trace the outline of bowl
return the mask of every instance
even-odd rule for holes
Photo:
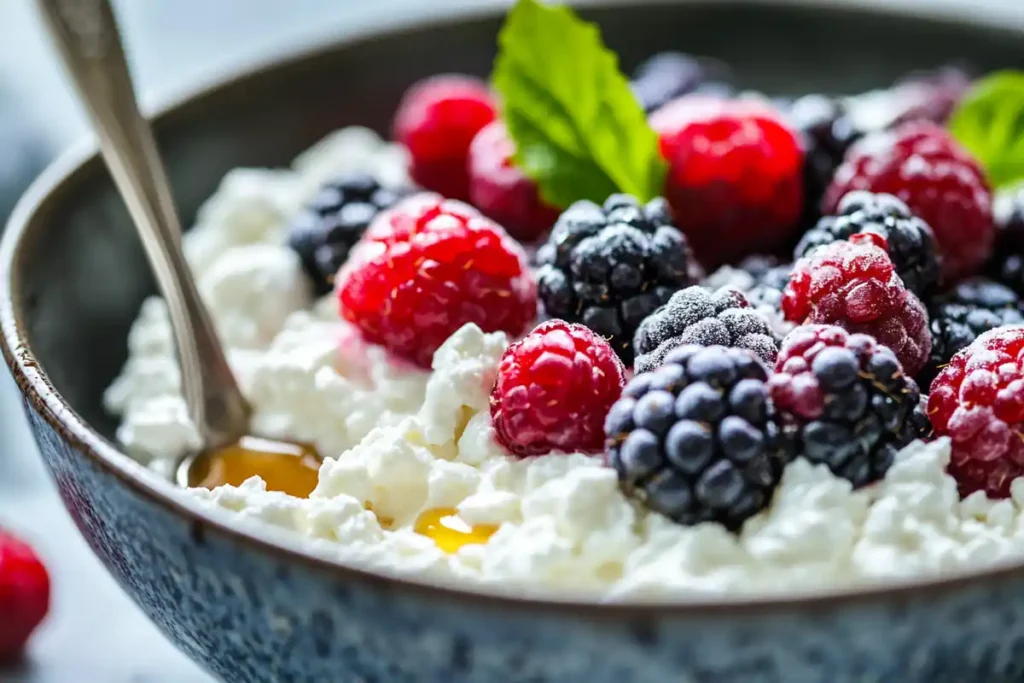
[[[228,683],[313,682],[650,682],[785,683],[1018,681],[1024,674],[1024,562],[934,579],[832,592],[647,604],[603,604],[480,593],[374,573],[306,551],[290,536],[233,525],[225,514],[197,509],[188,496],[120,452],[113,439],[115,420],[102,409],[101,395],[125,360],[128,328],[154,284],[126,212],[93,146],[87,145],[65,155],[36,182],[14,212],[0,250],[0,328],[3,353],[22,393],[28,420],[67,509],[93,550],[142,609],[178,647]],[[386,126],[403,90],[418,78],[448,70],[487,74],[502,17],[494,10],[427,22],[407,17],[404,24],[249,67],[173,101],[156,115],[155,125],[183,215],[187,220],[232,166],[280,166],[334,128],[352,124]],[[980,17],[923,15],[860,1],[819,5],[782,2],[682,2],[590,3],[585,14],[599,22],[627,68],[658,49],[680,48],[729,60],[745,84],[777,94],[822,90],[852,92],[883,84],[908,71],[965,56],[983,70],[1024,63],[1024,26]]]

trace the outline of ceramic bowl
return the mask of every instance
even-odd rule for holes
[[[0,266],[0,321],[3,353],[23,394],[28,420],[69,512],[99,558],[160,629],[183,650],[227,683],[360,682],[685,683],[947,683],[1018,681],[1024,676],[1024,563],[921,582],[826,594],[646,605],[605,605],[488,595],[376,574],[303,552],[294,539],[232,526],[227,517],[197,510],[186,496],[121,453],[113,439],[115,420],[103,411],[100,395],[125,361],[127,329],[154,284],[128,217],[93,147],[70,152],[41,177],[18,206],[3,239]],[[488,72],[501,17],[494,11],[424,23],[420,20],[254,66],[174,101],[156,115],[156,127],[183,216],[188,219],[231,167],[283,165],[330,130],[353,123],[385,129],[403,90],[416,79],[443,71]],[[594,3],[588,9],[628,68],[658,49],[675,48],[721,57],[734,65],[744,84],[778,94],[820,90],[851,92],[882,85],[908,71],[965,56],[983,70],[1024,64],[1024,27],[964,16],[921,16],[857,3],[668,2]]]

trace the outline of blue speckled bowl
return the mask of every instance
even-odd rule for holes
[[[600,605],[491,596],[380,575],[305,554],[291,537],[262,537],[230,525],[227,517],[198,511],[182,493],[134,463],[111,441],[115,423],[101,408],[101,394],[124,362],[128,327],[153,284],[128,218],[93,148],[71,152],[39,179],[16,211],[2,242],[0,316],[3,353],[23,393],[31,426],[69,512],[98,556],[156,624],[181,648],[228,683],[368,682],[691,683],[944,683],[1019,681],[1024,677],[1024,564],[918,583],[833,594],[649,605]],[[487,72],[500,17],[488,14],[366,36],[258,67],[182,99],[158,115],[157,127],[182,211],[189,217],[227,169],[241,165],[280,165],[333,128],[353,123],[386,124],[403,89],[416,78],[442,71]],[[780,93],[819,89],[850,91],[887,83],[910,68],[930,66],[954,57],[970,57],[980,69],[1024,65],[1024,29],[864,9],[863,1],[827,8],[787,3],[657,2],[591,10],[628,66],[657,49],[674,47],[727,58],[749,85]]]

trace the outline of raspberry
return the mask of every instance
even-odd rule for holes
[[[552,319],[541,324],[523,339],[511,345],[502,356],[496,381],[491,393],[490,408],[497,439],[510,453],[521,456],[540,455],[551,451],[596,453],[602,450],[604,439],[603,423],[610,407],[619,397],[625,384],[626,369],[606,341],[584,326]]]
[[[793,447],[777,417],[767,388],[768,371],[751,352],[738,348],[685,346],[672,350],[658,369],[635,376],[608,414],[605,424],[607,461],[617,472],[622,490],[654,510],[684,525],[715,521],[737,531],[748,518],[768,506],[785,466],[793,457]]]
[[[523,242],[532,242],[544,236],[557,220],[560,211],[541,200],[537,185],[512,163],[515,147],[503,122],[495,121],[479,132],[472,142],[469,152],[469,192],[472,203],[483,213],[499,223],[515,238]]]
[[[484,82],[469,76],[453,74],[436,76],[420,81],[406,91],[398,107],[393,124],[393,137],[408,149],[410,156],[410,177],[423,188],[437,192],[448,198],[468,201],[470,188],[467,166],[468,155],[471,142],[480,130],[497,118],[498,113],[494,97]]]
[[[676,347],[687,345],[738,347],[750,350],[766,363],[774,363],[778,348],[778,343],[767,321],[752,309],[746,297],[735,289],[723,288],[714,292],[698,285],[674,293],[667,303],[645,319],[636,331],[633,344],[636,355],[635,369],[637,373],[650,371],[662,364],[667,354]]]
[[[1024,421],[1024,326],[996,328],[981,335],[971,345],[957,353],[931,384],[927,410],[936,435],[951,437],[952,451],[949,473],[957,480],[962,498],[978,490],[993,498],[1008,498],[1013,480],[1024,474],[1024,441],[1020,438]]]
[[[955,354],[975,341],[981,334],[997,327],[1024,324],[1019,298],[1011,289],[983,278],[973,278],[959,283],[954,290],[939,297],[929,306],[930,327],[933,341],[928,365],[919,380],[931,379]]]
[[[380,211],[390,207],[404,194],[405,190],[384,187],[369,174],[353,174],[325,184],[306,208],[291,225],[288,232],[288,244],[299,256],[307,273],[313,281],[318,296],[330,292],[337,272],[347,259],[350,250],[359,240],[371,221]]]
[[[632,90],[646,112],[653,112],[671,100],[691,92],[713,92],[724,95],[731,95],[731,76],[729,68],[723,63],[713,59],[699,58],[684,53],[668,51],[656,54],[642,63],[634,73],[631,83]]]
[[[919,428],[927,421],[921,413],[920,391],[914,380],[906,376],[892,351],[865,334],[852,334],[834,325],[809,325],[797,328],[783,340],[769,388],[778,411],[797,431],[797,451],[811,462],[825,465],[837,476],[848,479],[856,488],[881,479],[893,462],[897,451],[922,435]]]
[[[820,217],[820,200],[849,147],[864,134],[854,124],[845,107],[840,101],[822,95],[812,94],[798,99],[788,107],[787,118],[802,135],[801,141],[804,154],[804,183],[805,187],[804,210],[800,225],[810,225]]]
[[[787,242],[796,230],[803,203],[802,170],[803,154],[797,137],[770,105],[755,100],[726,100],[700,95],[688,95],[667,104],[651,116],[650,123],[659,134],[662,154],[670,164],[666,185],[666,197],[698,260],[708,269],[737,260],[750,253],[771,251]]]
[[[673,225],[664,200],[656,199],[643,206],[627,195],[612,195],[601,208],[587,200],[575,203],[560,216],[548,239],[537,253],[539,294],[548,316],[581,323],[606,338],[627,366],[633,363],[633,335],[642,320],[667,301],[674,292],[692,283],[691,262],[685,236]]]
[[[993,278],[1012,289],[1019,295],[1024,296],[1024,233],[1024,182],[1007,190],[1000,191],[995,197],[993,204],[993,214],[996,233],[996,241],[991,260],[986,266],[986,272]]]
[[[424,367],[430,367],[433,353],[449,336],[465,324],[473,322],[487,332],[503,331],[515,337],[523,333],[536,317],[536,287],[527,266],[525,253],[501,228],[469,206],[431,193],[421,193],[403,200],[376,218],[337,276],[341,316],[359,327],[366,339]]]
[[[42,621],[49,610],[50,594],[50,581],[47,571],[30,546],[0,529],[0,662],[11,661],[18,657],[32,633]]]
[[[939,249],[943,278],[952,282],[975,272],[984,262],[990,253],[994,237],[991,195],[980,166],[945,130],[929,122],[910,122],[889,131],[868,135],[853,146],[835,175],[823,201],[823,213],[835,214],[842,198],[855,189],[895,195],[932,229]]]
[[[805,234],[796,248],[795,258],[805,256],[819,246],[840,240],[845,240],[856,234],[873,233],[885,238],[887,251],[904,285],[922,300],[927,300],[938,281],[940,268],[932,231],[923,221],[913,215],[905,204],[891,195],[855,191],[845,196],[839,204],[837,216],[827,216],[821,219],[816,226]]]
[[[885,239],[876,234],[854,235],[849,242],[835,242],[819,248],[797,262],[783,296],[782,307],[786,318],[799,324],[807,323],[836,324],[851,332],[868,334],[893,350],[907,374],[913,376],[923,367],[931,348],[927,314],[921,301],[905,288],[884,248],[876,245],[886,243]]]

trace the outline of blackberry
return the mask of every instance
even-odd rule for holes
[[[800,97],[786,108],[790,122],[801,134],[804,157],[805,205],[801,225],[811,226],[820,216],[820,204],[823,195],[848,148],[863,135],[847,112],[845,106],[839,101],[822,95],[813,94]]]
[[[369,174],[358,173],[348,175],[325,184],[288,229],[288,244],[299,256],[305,270],[312,280],[319,296],[332,290],[335,274],[348,258],[349,251],[359,240],[372,220],[381,211],[390,207],[407,192],[383,186]]]
[[[962,281],[951,291],[935,299],[929,309],[932,348],[928,363],[919,378],[923,382],[929,382],[950,361],[955,354],[972,343],[984,332],[1002,326],[1024,324],[1019,296],[1009,288],[985,278],[978,277]]]
[[[913,214],[903,202],[892,195],[855,191],[847,194],[838,205],[838,215],[822,217],[816,226],[803,236],[794,253],[797,259],[807,255],[816,248],[833,242],[847,240],[853,235],[869,233],[881,236],[885,241],[885,248],[906,288],[923,300],[927,299],[939,281],[940,268],[934,236],[928,225]]]
[[[986,266],[986,271],[992,278],[1014,290],[1019,296],[1024,296],[1024,182],[1010,189],[999,192],[993,201],[993,217],[996,230],[996,241],[992,256]]]
[[[766,363],[774,363],[778,348],[777,340],[767,320],[752,309],[746,297],[739,290],[724,288],[714,291],[698,286],[693,286],[672,295],[668,302],[645,319],[636,331],[633,344],[636,354],[635,371],[639,373],[650,371],[662,364],[670,351],[684,345],[737,347],[750,350]]]
[[[813,463],[826,465],[835,475],[847,479],[857,488],[882,478],[893,462],[897,451],[919,437],[927,420],[920,412],[922,408],[920,392],[914,380],[906,376],[893,352],[867,334],[852,334],[834,325],[808,325],[796,329],[783,340],[773,377],[769,381],[770,394],[780,415],[793,430],[798,453]]]
[[[588,201],[574,203],[559,217],[547,241],[537,252],[539,294],[547,316],[583,324],[606,338],[627,366],[633,363],[633,335],[642,320],[667,301],[672,294],[694,281],[690,269],[692,265],[686,238],[673,223],[664,199],[656,198],[644,206],[628,195],[611,195],[602,207]]]
[[[607,462],[617,471],[623,492],[641,501],[649,508],[685,525],[713,521],[737,531],[747,519],[768,505],[786,464],[793,459],[793,447],[777,418],[767,387],[768,370],[750,351],[718,346],[706,347],[689,345],[674,349],[657,370],[635,376],[608,414],[605,424]]]
[[[782,291],[788,282],[793,265],[792,263],[781,263],[779,259],[773,256],[753,255],[744,259],[737,267],[751,275],[755,287],[766,286]]]
[[[709,58],[699,58],[679,52],[668,51],[656,54],[642,63],[634,73],[631,85],[634,94],[648,114],[671,100],[688,93],[701,92],[731,96],[734,91],[729,83],[731,79],[730,70],[724,63]]]

